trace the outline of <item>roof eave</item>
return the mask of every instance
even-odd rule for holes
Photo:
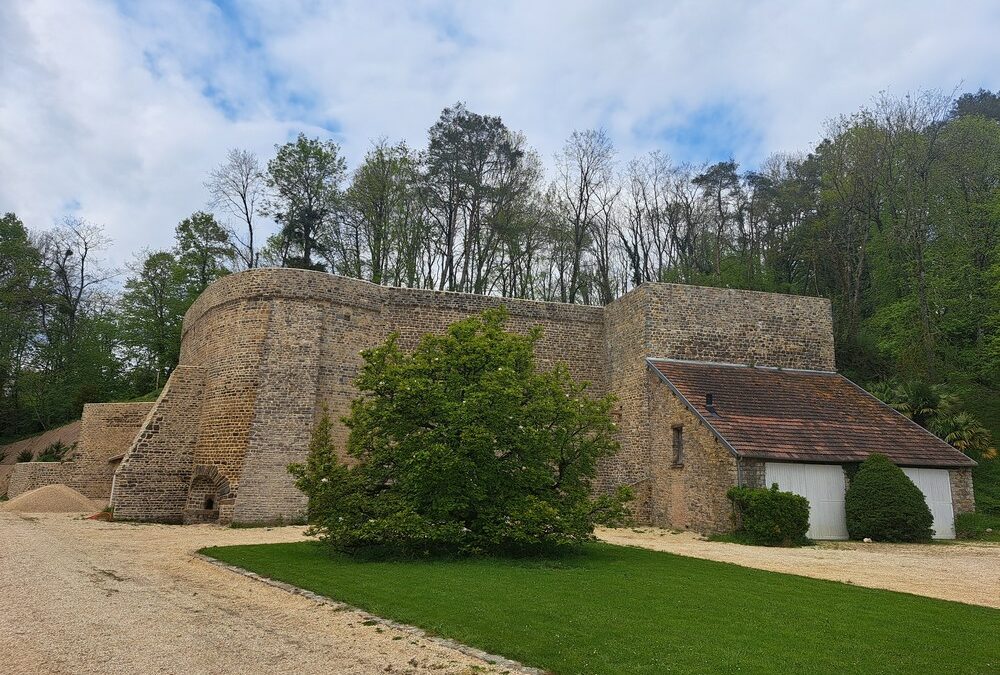
[[[870,454],[862,457],[852,456],[828,456],[820,457],[804,455],[800,456],[775,456],[759,453],[746,453],[742,455],[745,459],[754,459],[763,461],[774,462],[812,464],[851,464],[862,463]],[[906,461],[897,463],[897,466],[904,467],[948,469],[970,469],[976,466],[976,462],[968,457],[968,463],[950,462],[928,462]]]

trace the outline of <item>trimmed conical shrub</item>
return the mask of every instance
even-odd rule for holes
[[[922,492],[905,474],[884,455],[874,454],[861,464],[851,481],[845,497],[846,516],[848,533],[852,539],[870,538],[876,541],[895,542],[925,541],[931,538],[933,519]]]

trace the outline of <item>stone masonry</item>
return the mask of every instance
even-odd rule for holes
[[[66,461],[18,463],[13,468],[8,489],[8,496],[12,497],[44,485],[62,483],[93,499],[109,500],[113,477],[119,461],[131,445],[133,440],[154,404],[139,402],[135,403],[117,403],[85,404],[83,411],[76,447],[67,454]]]
[[[202,367],[181,365],[175,369],[116,471],[111,493],[111,504],[117,517],[124,520],[150,520],[166,522],[182,522],[195,469],[195,443],[198,436],[199,414],[203,406],[205,371]]]
[[[185,316],[180,364],[131,446],[116,475],[112,501],[117,518],[174,522],[213,520],[255,523],[296,520],[304,515],[304,496],[295,489],[286,465],[304,459],[311,429],[324,403],[336,421],[346,414],[357,392],[352,383],[362,362],[360,353],[396,331],[404,348],[412,348],[424,333],[443,331],[451,322],[503,304],[510,313],[509,328],[522,332],[538,324],[544,331],[535,354],[542,369],[564,361],[577,379],[589,381],[594,395],[615,394],[622,451],[599,467],[598,490],[609,490],[620,484],[632,485],[638,496],[634,509],[640,522],[662,522],[674,497],[656,496],[670,481],[669,467],[662,466],[662,439],[654,437],[650,417],[668,397],[646,372],[645,357],[668,357],[827,370],[833,369],[832,323],[829,302],[822,299],[667,284],[644,284],[605,308],[381,286],[317,272],[286,269],[258,269],[225,277],[208,288]],[[690,527],[707,527],[721,519],[718,500],[697,501],[683,518]],[[736,476],[736,468],[713,450],[712,463],[720,481]],[[342,448],[348,431],[337,423],[333,439]],[[656,415],[682,414],[667,407]],[[697,433],[691,423],[692,444]]]
[[[655,431],[651,439],[651,523],[707,533],[725,532],[732,528],[731,506],[726,496],[727,490],[738,483],[737,459],[718,439],[654,374],[647,373],[647,383],[651,392],[649,412],[651,429]],[[675,462],[673,447],[673,429],[678,430],[682,437],[683,455],[681,462]]]
[[[972,470],[968,468],[954,469],[949,471],[950,484],[952,496],[952,504],[955,515],[972,512],[975,510],[975,504],[973,487]]]

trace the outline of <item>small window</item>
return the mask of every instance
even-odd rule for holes
[[[672,427],[673,466],[679,466],[683,465],[684,459],[683,436],[683,426],[679,425]]]

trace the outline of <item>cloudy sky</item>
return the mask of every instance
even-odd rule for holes
[[[251,148],[267,158],[276,144],[302,132],[339,141],[353,166],[375,138],[404,139],[418,147],[442,108],[461,99],[474,111],[499,115],[549,159],[572,130],[603,126],[613,138],[623,162],[634,154],[660,148],[680,163],[734,158],[750,167],[773,150],[806,150],[820,138],[824,119],[858,109],[882,89],[897,95],[922,88],[953,90],[1000,89],[1000,2],[930,2],[775,2],[526,0],[522,2],[344,2],[92,0],[0,1],[0,212],[15,211],[32,229],[48,228],[70,214],[105,225],[114,242],[112,261],[123,262],[136,249],[169,245],[176,221],[205,205],[204,176],[232,146]]]

